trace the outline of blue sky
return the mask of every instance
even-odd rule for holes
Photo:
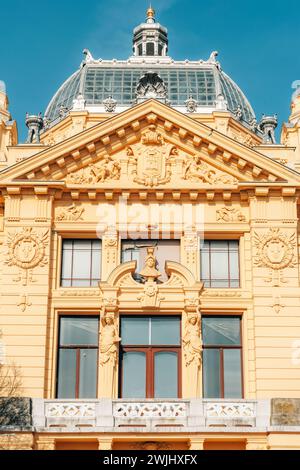
[[[82,59],[82,50],[88,47],[96,58],[127,58],[131,53],[132,28],[144,20],[146,8],[149,2],[145,0],[42,0],[7,0],[0,5],[1,26],[0,31],[0,46],[1,52],[0,79],[6,82],[13,118],[17,120],[21,140],[25,138],[24,118],[26,111],[33,113],[43,112],[54,93],[66,78],[77,69]],[[299,32],[300,2],[296,0],[279,1],[275,0],[253,1],[242,0],[152,0],[159,22],[168,27],[170,44],[169,53],[175,59],[207,59],[212,50],[218,50],[222,67],[238,84],[251,102],[258,118],[264,113],[278,113],[280,124],[287,119],[292,91],[292,82],[300,79],[300,36]]]

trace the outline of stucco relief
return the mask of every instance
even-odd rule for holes
[[[217,184],[233,185],[237,184],[238,180],[231,175],[220,172],[218,172],[206,163],[202,161],[200,155],[195,155],[192,157],[188,157],[185,166],[183,174],[183,179],[193,182],[199,182],[208,184],[212,185]]]
[[[48,261],[48,257],[46,255],[46,248],[49,242],[49,230],[39,233],[34,231],[32,227],[25,227],[21,232],[9,233],[8,234],[7,248],[8,247],[6,263],[9,266],[14,266],[18,267],[20,273],[18,278],[14,279],[14,282],[18,282],[22,281],[23,285],[27,285],[28,281],[32,283],[32,271],[35,267],[40,266],[42,267],[46,265]]]
[[[85,184],[102,183],[108,180],[120,180],[121,167],[118,161],[114,159],[107,154],[103,159],[96,163],[89,165],[89,166],[78,171],[70,174],[67,177],[67,182],[77,184]]]
[[[20,297],[20,300],[18,304],[16,305],[20,307],[20,308],[23,313],[26,311],[27,307],[28,307],[32,306],[32,302],[30,301],[28,296],[26,295],[24,295]]]
[[[254,262],[257,267],[263,267],[268,268],[272,271],[268,279],[267,277],[267,282],[272,282],[274,286],[280,286],[282,282],[286,282],[283,278],[282,271],[286,268],[292,268],[296,266],[296,258],[295,254],[296,240],[296,233],[289,235],[283,232],[278,228],[272,228],[266,233],[262,234],[254,233],[254,243],[257,251]]]
[[[201,337],[200,314],[198,311],[187,313],[186,317],[184,333],[182,338],[184,358],[186,367],[187,378],[190,388],[191,396],[195,398],[199,396],[200,390],[200,372],[202,361],[202,341]]]
[[[161,442],[147,441],[149,442],[135,443],[131,444],[130,448],[133,449],[140,450],[149,451],[156,450],[154,451],[165,450],[170,450],[174,449],[174,443],[172,446],[172,443]]]
[[[127,154],[130,158],[130,160],[134,167],[132,171],[133,181],[139,184],[151,187],[158,185],[165,184],[171,181],[171,164],[170,157],[174,148],[174,146],[165,142],[163,135],[158,131],[155,125],[151,125],[147,130],[142,133],[141,143],[127,149]]]
[[[194,313],[189,313],[187,317],[184,335],[182,339],[184,352],[185,362],[187,366],[194,365],[198,368],[200,368],[201,364],[202,343],[201,340],[200,314],[196,312]]]
[[[216,211],[216,218],[218,222],[246,222],[246,218],[244,214],[239,210],[235,208],[229,207],[224,207]]]
[[[121,340],[119,336],[117,320],[113,313],[102,313],[101,318],[101,326],[99,347],[100,353],[99,361],[100,363],[102,377],[101,378],[101,384],[105,393],[107,393],[109,397],[114,397],[116,393],[115,387],[116,383],[117,366],[119,349],[118,344]]]
[[[55,220],[59,222],[68,222],[82,220],[82,216],[85,210],[83,207],[79,207],[75,204],[74,203],[70,206],[65,208],[62,208],[58,209]]]

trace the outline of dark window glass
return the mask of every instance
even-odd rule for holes
[[[59,351],[58,358],[57,391],[57,398],[96,398],[97,371],[98,343],[99,318],[94,317],[61,317],[60,322]]]
[[[240,286],[239,271],[239,242],[235,240],[206,240],[202,243],[201,250],[201,278],[206,288],[237,288]]]
[[[149,317],[121,317],[121,336],[122,340],[121,345],[121,394],[122,398],[178,398],[180,391],[180,376],[179,372],[181,347],[180,346],[180,318],[176,317],[151,316]]]
[[[146,44],[146,54],[149,56],[153,56],[155,53],[155,48],[154,43],[150,43],[152,42]]]
[[[241,333],[241,321],[240,317],[203,317],[202,322],[203,346],[203,385],[205,398],[242,398],[242,356]]]
[[[163,282],[167,280],[167,276],[165,272],[165,265],[166,261],[171,261],[180,262],[180,240],[122,240],[121,262],[124,263],[130,261],[137,261],[137,267],[135,277],[139,282],[141,278],[138,273],[143,269],[147,253],[147,249],[150,245],[155,247],[155,255],[157,262],[156,268],[162,275],[159,279],[159,281]]]
[[[92,287],[97,285],[101,277],[101,240],[86,240],[82,239],[68,240],[63,240],[62,258],[61,281],[61,287]]]

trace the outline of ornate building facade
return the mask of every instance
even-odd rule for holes
[[[280,144],[275,140],[276,116],[264,116],[259,123],[244,93],[222,69],[214,51],[207,60],[175,62],[168,54],[168,31],[155,20],[155,11],[149,8],[146,21],[134,29],[133,54],[127,61],[95,59],[87,49],[79,69],[59,88],[43,116],[27,115],[28,140],[19,144],[16,123],[11,120],[4,83],[0,87],[0,300],[0,374],[19,372],[15,396],[1,399],[0,449],[261,449],[300,448],[300,285],[299,254],[300,136],[300,95],[294,96],[289,122],[283,125]]]

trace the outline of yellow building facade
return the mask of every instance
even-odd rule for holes
[[[87,49],[81,66],[56,93],[44,116],[27,116],[28,138],[26,145],[18,142],[16,123],[11,120],[5,86],[0,86],[0,300],[0,374],[18,374],[19,383],[13,396],[1,399],[0,449],[59,449],[261,449],[300,448],[300,295],[298,199],[300,192],[300,95],[293,97],[290,121],[283,126],[280,144],[275,139],[276,117],[265,115],[258,124],[249,102],[236,84],[222,70],[215,51],[207,60],[178,62],[168,56],[168,31],[155,20],[154,10],[148,9],[146,21],[134,29],[133,56],[126,61],[95,60]]]

